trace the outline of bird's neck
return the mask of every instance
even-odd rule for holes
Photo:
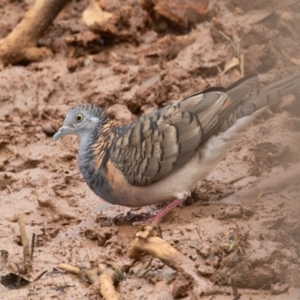
[[[93,191],[97,195],[103,199],[113,203],[118,201],[111,194],[109,184],[106,177],[106,173],[107,171],[106,166],[109,159],[109,154],[110,148],[115,138],[119,133],[120,128],[111,122],[110,121],[100,128],[96,128],[92,133],[88,135],[88,141],[81,140],[80,144],[79,157],[79,168],[87,184]]]
[[[109,148],[111,145],[113,140],[118,132],[119,127],[112,122],[113,121],[109,121],[100,128],[96,128],[91,134],[80,140],[79,157],[79,168],[84,177],[85,177],[87,171],[92,172],[97,172],[100,168],[105,167],[107,160]]]

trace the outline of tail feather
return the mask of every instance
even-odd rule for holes
[[[255,83],[258,78],[255,76],[247,78],[241,85],[228,90],[226,92],[230,99],[234,99],[232,103],[224,112],[220,121],[220,126],[218,130],[220,132],[224,132],[234,124],[240,118],[253,115],[255,117],[262,113],[266,107],[277,102],[283,97],[289,94],[300,90],[300,72],[291,76],[285,78],[274,83],[268,85],[256,91],[251,93],[247,96],[241,101],[235,101],[240,99],[240,93],[244,87],[253,88]]]
[[[243,115],[250,115],[255,112],[265,107],[275,103],[283,97],[296,91],[300,90],[300,73],[298,73],[293,75],[266,86],[253,93],[251,93],[239,107],[240,111]]]

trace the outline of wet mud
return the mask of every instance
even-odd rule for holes
[[[83,180],[77,168],[78,140],[70,135],[55,144],[51,137],[62,123],[67,110],[75,104],[90,102],[100,105],[117,124],[126,124],[141,116],[191,93],[212,86],[227,85],[251,72],[258,72],[263,85],[298,71],[299,63],[300,32],[297,27],[300,21],[300,4],[296,1],[237,1],[233,0],[211,1],[139,1],[101,0],[93,4],[106,13],[105,22],[95,27],[89,23],[90,13],[96,10],[86,1],[74,1],[65,8],[39,41],[40,45],[48,47],[54,55],[42,61],[4,68],[0,75],[0,276],[14,273],[32,281],[44,271],[49,271],[39,279],[18,289],[8,289],[0,284],[0,299],[103,299],[87,281],[58,268],[61,263],[75,266],[81,270],[94,268],[100,263],[113,262],[126,277],[117,284],[116,289],[122,299],[238,299],[238,294],[244,299],[300,299],[300,107],[300,94],[291,95],[274,105],[254,122],[231,148],[226,157],[207,178],[198,184],[190,199],[180,207],[170,212],[160,225],[161,238],[190,261],[186,267],[183,259],[182,269],[177,269],[150,255],[142,255],[135,259],[130,256],[128,250],[139,227],[132,226],[138,214],[153,214],[162,206],[152,206],[134,210],[124,207],[109,205],[92,193]],[[30,5],[29,1],[2,1],[0,8],[0,38],[4,37],[15,27]],[[29,240],[36,234],[31,270],[22,275],[23,250],[19,225],[19,214],[23,214]],[[193,274],[197,275],[208,286],[200,292]],[[185,273],[191,263],[194,274]]]

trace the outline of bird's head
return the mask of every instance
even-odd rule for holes
[[[63,126],[54,134],[53,138],[54,142],[63,136],[68,134],[72,134],[77,135],[80,139],[85,137],[89,135],[97,128],[99,128],[108,122],[108,117],[104,111],[99,107],[95,105],[91,104],[86,104],[80,105],[74,107],[69,110],[65,118]]]

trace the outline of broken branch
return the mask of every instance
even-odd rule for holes
[[[133,239],[129,248],[129,256],[136,259],[140,257],[143,252],[152,255],[160,260],[171,268],[179,272],[181,272],[191,276],[197,285],[197,289],[199,289],[202,291],[207,289],[210,284],[206,279],[202,278],[197,275],[197,271],[195,267],[193,262],[188,258],[179,252],[164,240],[154,235],[154,231],[152,227],[148,226],[144,226],[140,231],[135,234],[135,238]]]
[[[99,276],[99,280],[100,290],[102,295],[104,299],[111,300],[109,299],[116,300],[120,299],[120,294],[114,289],[114,285],[112,277],[107,274],[104,273]]]
[[[99,264],[98,268],[80,270],[79,268],[65,264],[61,264],[57,267],[66,271],[88,279],[91,284],[95,287],[98,292],[102,295],[103,299],[116,300],[120,300],[120,294],[115,290],[114,285],[118,283],[121,279],[118,269],[119,268],[113,269],[103,264]]]
[[[44,32],[53,21],[61,10],[69,0],[36,0],[34,4],[26,13],[21,21],[8,36],[0,41],[0,57],[2,68],[9,64],[16,64],[20,62],[25,62],[38,61],[52,53],[51,51],[44,47],[37,48],[37,44],[38,40]]]
[[[18,220],[21,238],[23,249],[24,268],[24,273],[29,272],[32,268],[32,264],[30,251],[28,239],[25,226],[24,215],[23,213],[22,213],[18,215]]]

